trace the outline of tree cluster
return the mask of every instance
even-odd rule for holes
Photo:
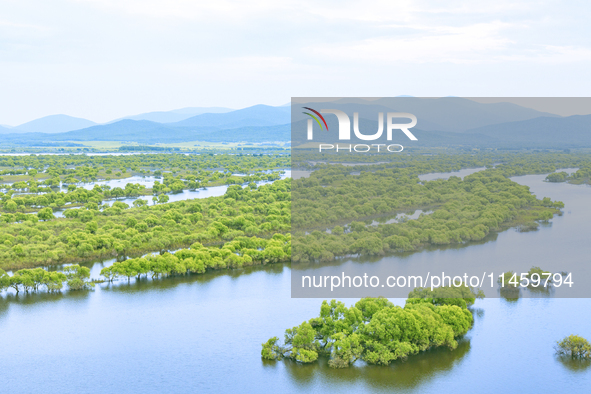
[[[79,290],[92,288],[95,283],[89,282],[90,274],[90,268],[75,264],[66,267],[63,272],[53,271],[48,271],[42,268],[28,269],[22,269],[16,272],[12,275],[8,275],[4,270],[0,269],[0,292],[8,288],[14,289],[17,294],[22,290],[26,292],[36,292],[44,287],[49,292],[57,292],[61,291],[66,283],[70,290]]]
[[[122,262],[117,262],[112,265],[101,270],[101,275],[110,281],[118,277],[124,277],[128,279],[135,277],[139,278],[143,275],[155,278],[172,275],[201,274],[208,270],[235,269],[256,265],[280,263],[289,261],[291,254],[291,248],[290,235],[274,234],[272,238],[266,239],[255,237],[237,237],[233,240],[224,244],[221,248],[217,247],[206,247],[199,243],[195,243],[188,249],[182,249],[171,254],[167,252],[161,255],[129,259]]]
[[[584,338],[576,335],[571,335],[557,342],[555,348],[556,353],[560,356],[564,356],[569,357],[573,359],[591,359],[591,343]]]
[[[348,308],[341,301],[322,301],[319,317],[313,318],[285,331],[284,343],[280,344],[279,337],[274,337],[262,344],[261,354],[264,359],[277,360],[286,357],[302,363],[312,363],[322,356],[329,358],[329,366],[336,368],[346,368],[359,359],[371,364],[387,365],[393,361],[406,358],[431,348],[445,346],[454,350],[457,346],[457,338],[467,333],[473,322],[473,315],[466,307],[473,302],[476,295],[468,288],[444,288],[440,294],[429,294],[419,290],[416,294],[411,293],[404,307],[395,306],[385,298],[365,298]]]
[[[85,203],[84,208],[67,210],[64,218],[40,222],[28,220],[18,223],[0,222],[0,268],[9,269],[94,260],[107,257],[141,255],[148,252],[169,250],[189,246],[196,242],[207,244],[231,240],[240,236],[267,236],[275,232],[287,233],[290,228],[290,180],[281,180],[270,184],[259,186],[254,185],[244,188],[234,185],[229,188],[225,196],[130,208],[123,202],[116,202],[109,208],[99,211],[96,202]],[[48,211],[40,210],[41,217],[50,218],[52,214],[47,207]]]
[[[408,169],[396,169],[362,172],[357,175],[345,174],[335,175],[339,168],[316,170],[310,178],[293,181],[293,200],[292,225],[295,229],[293,262],[328,261],[337,256],[356,255],[379,255],[389,252],[415,250],[424,245],[442,245],[481,240],[492,231],[522,224],[537,225],[536,221],[548,221],[564,206],[562,202],[554,202],[547,198],[540,200],[531,194],[528,187],[517,184],[493,169],[478,172],[461,179],[453,176],[446,180],[437,180],[422,182]],[[387,218],[398,212],[418,209],[434,209],[432,214],[422,214],[418,219],[399,222],[372,225],[373,219]],[[333,226],[330,231],[313,230],[312,226],[324,230]]]

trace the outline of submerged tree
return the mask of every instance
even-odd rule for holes
[[[10,286],[10,277],[4,270],[0,269],[0,291],[2,291]]]
[[[433,347],[446,346],[454,350],[457,346],[456,338],[465,334],[472,327],[473,317],[465,305],[473,303],[476,297],[482,295],[460,289],[454,295],[450,289],[446,295],[456,296],[443,302],[443,297],[423,296],[427,293],[419,291],[410,294],[418,297],[408,299],[404,307],[395,306],[385,298],[365,298],[348,308],[340,301],[323,301],[319,317],[311,319],[291,329],[287,329],[283,346],[279,344],[279,338],[274,337],[262,344],[261,356],[265,359],[276,360],[286,357],[302,363],[314,362],[320,356],[329,357],[329,366],[336,368],[348,367],[359,359],[371,364],[387,365],[396,359],[405,359],[409,356]]]
[[[571,357],[573,359],[591,359],[591,344],[585,338],[575,335],[570,335],[562,340],[557,342],[555,348],[557,354],[561,356]]]
[[[75,264],[77,265],[72,265],[65,268],[64,271],[67,281],[68,287],[72,290],[80,290],[89,288],[94,287],[94,283],[87,281],[90,277],[90,268],[86,267]]]

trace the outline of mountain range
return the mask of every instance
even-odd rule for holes
[[[9,133],[28,133],[32,132],[53,133],[59,133],[67,131],[76,130],[96,125],[96,123],[87,119],[79,118],[61,114],[47,116],[7,129]],[[0,130],[3,134],[8,132],[5,130]]]
[[[86,141],[107,141],[134,142],[145,144],[197,141],[226,142],[273,142],[294,140],[293,145],[305,142],[306,118],[304,106],[319,110],[333,106],[350,114],[358,111],[360,129],[366,133],[370,130],[377,130],[377,112],[408,112],[416,115],[419,123],[412,129],[419,141],[409,141],[401,134],[406,145],[425,146],[512,147],[558,148],[591,147],[591,115],[579,115],[564,117],[505,102],[492,104],[485,104],[461,98],[424,99],[399,97],[367,101],[363,99],[347,98],[329,102],[309,102],[291,106],[277,106],[258,105],[238,110],[220,107],[193,107],[170,111],[153,112],[125,117],[105,124],[96,124],[88,120],[60,115],[47,116],[12,128],[0,127],[0,145],[33,146],[47,145],[61,141],[79,145]],[[337,130],[336,116],[325,115],[330,130]],[[335,138],[317,131],[314,141],[331,141]],[[292,126],[295,131],[301,130],[291,135]]]
[[[188,107],[169,111],[157,111],[128,116],[114,120],[107,123],[113,123],[117,121],[125,119],[136,120],[147,120],[160,123],[169,123],[178,122],[200,114],[211,113],[224,113],[234,111],[233,109],[222,107]]]
[[[395,97],[393,98],[382,98],[369,101],[357,98],[345,98],[331,101],[347,113],[359,112],[360,117],[374,118],[378,109],[383,112],[401,112],[414,114],[420,122],[416,125],[424,130],[435,131],[442,131],[461,132],[479,127],[502,123],[526,120],[541,117],[559,117],[558,115],[539,111],[507,102],[484,104],[468,99],[456,97],[432,98]],[[319,102],[309,102],[307,106],[314,107],[320,105],[326,108],[325,103]],[[366,115],[360,108],[367,108],[368,112]]]

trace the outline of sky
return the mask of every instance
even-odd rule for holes
[[[256,104],[283,105],[292,97],[339,96],[382,97],[405,95],[428,97],[453,96],[482,97],[575,97],[588,96],[591,89],[591,4],[583,0],[562,1],[454,0],[279,1],[273,0],[229,1],[171,0],[1,0],[0,5],[0,124],[17,125],[46,115],[65,114],[102,122],[133,114],[193,106],[217,106],[240,108]]]

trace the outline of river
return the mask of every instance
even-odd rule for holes
[[[321,299],[291,299],[289,266],[277,265],[225,273],[221,272],[152,281],[146,280],[98,285],[94,291],[57,294],[4,294],[0,299],[0,365],[3,392],[119,393],[274,392],[335,393],[339,392],[456,393],[468,392],[493,393],[512,391],[527,393],[552,392],[587,393],[591,383],[590,363],[564,363],[552,355],[554,341],[574,333],[591,339],[590,299],[529,298],[512,301],[496,298],[478,300],[475,305],[475,324],[455,351],[441,349],[429,351],[387,367],[368,366],[358,362],[352,369],[330,370],[324,361],[310,365],[299,365],[291,361],[267,362],[260,359],[261,343],[273,336],[281,337],[285,329],[317,315]],[[591,222],[585,223],[591,208],[576,201],[591,201],[591,187],[541,182],[545,176],[533,175],[513,179],[528,186],[540,197],[546,196],[566,202],[565,215],[552,219],[552,224],[534,232],[522,233],[512,230],[502,232],[493,240],[459,249],[447,248],[411,254],[422,260],[462,252],[462,258],[476,260],[492,250],[518,255],[523,244],[537,241],[542,259],[547,241],[568,242],[571,258],[589,258],[588,230]],[[348,306],[356,300],[346,299]],[[392,300],[401,305],[404,300]]]

